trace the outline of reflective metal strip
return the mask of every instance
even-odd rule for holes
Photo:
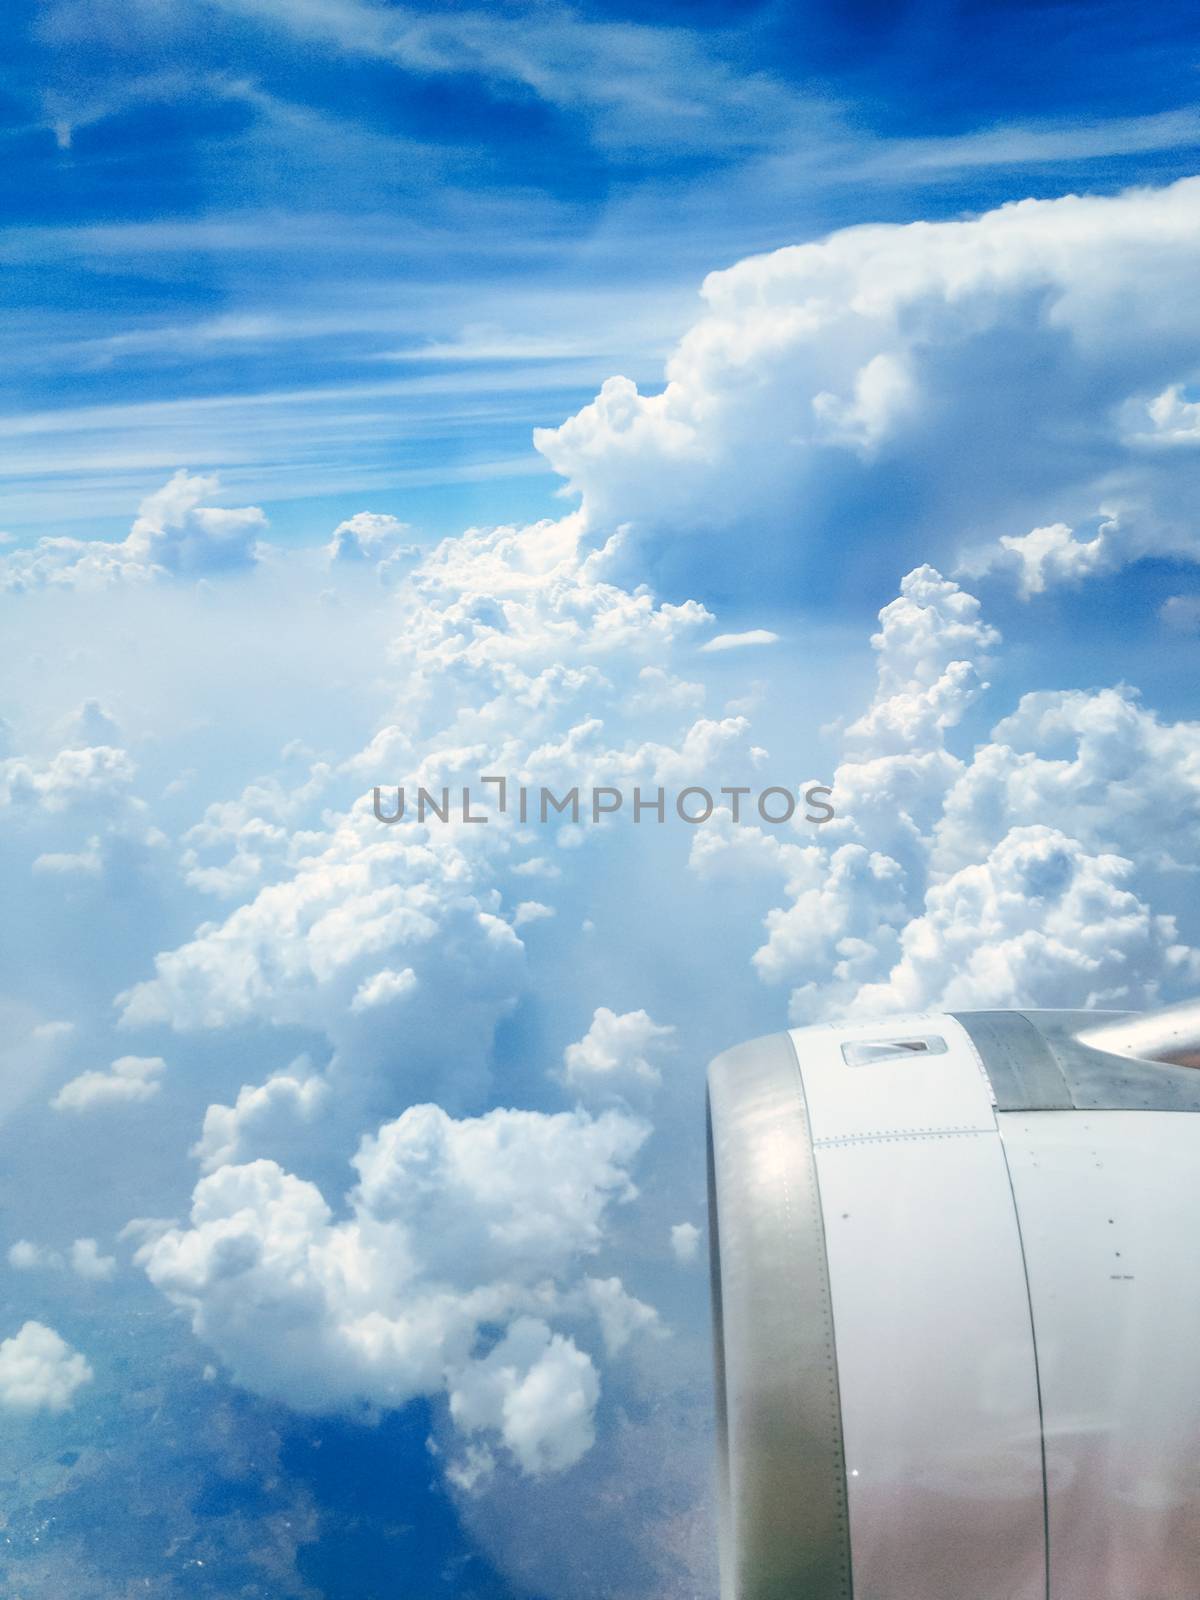
[[[1200,1069],[1154,1061],[1141,1061],[1093,1047],[1076,1036],[1082,1027],[1095,1026],[1087,1012],[1028,1011],[1027,1019],[1038,1029],[1068,1085],[1073,1104],[1077,1109],[1200,1112]]]
[[[1070,1092],[1053,1054],[1037,1028],[1018,1011],[977,1011],[953,1014],[969,1036],[978,1051],[995,1093],[998,1110],[1071,1109],[1073,1104]]]
[[[715,1059],[709,1069],[709,1189],[719,1431],[723,1600],[850,1600],[852,1574],[840,1401],[825,1235],[804,1091],[791,1041],[784,1033],[739,1046]]]
[[[1129,1027],[1141,1019],[1127,1013],[1032,1010],[1024,1012],[992,1011],[953,1013],[954,1017],[971,1038],[989,1076],[999,1111],[1074,1110],[1200,1111],[1200,1069],[1135,1058],[1098,1048],[1086,1040],[1104,1037],[1097,1029],[1107,1020],[1127,1020]]]

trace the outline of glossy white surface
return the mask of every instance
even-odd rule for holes
[[[1045,1416],[1052,1600],[1195,1600],[1200,1591],[1200,1203],[1200,1116],[1183,1114],[1109,1111],[1005,1113],[999,1118],[1018,1204],[1031,1288]]]
[[[826,1231],[843,1418],[855,1600],[1045,1600],[1043,1479],[1034,1353],[1022,1257],[1003,1154],[995,1130],[971,1134],[827,1144],[816,1151]]]
[[[802,1068],[814,1144],[830,1140],[899,1133],[995,1130],[991,1087],[965,1030],[952,1018],[942,1014],[912,1014],[876,1023],[792,1030],[792,1039]],[[847,1041],[882,1041],[936,1035],[947,1041],[944,1054],[913,1054],[849,1068],[841,1052]]]
[[[792,1033],[808,1102],[825,1227],[842,1406],[856,1600],[1046,1600],[1042,1455],[1034,1347],[1020,1236],[989,1083],[966,1032],[950,1017],[934,1014]],[[945,1053],[915,1053],[849,1066],[844,1044],[931,1036],[945,1039]]]

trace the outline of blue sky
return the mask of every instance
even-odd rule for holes
[[[655,385],[666,352],[694,315],[697,283],[709,269],[852,222],[951,216],[1013,198],[1166,180],[1189,171],[1200,137],[1194,94],[1194,43],[1184,14],[1125,5],[825,7],[559,8],[411,11],[347,0],[298,7],[255,3],[77,5],[64,2],[14,8],[5,94],[5,525],[18,534],[83,523],[109,532],[170,467],[218,471],[292,538],[313,538],[353,494],[441,534],[476,519],[544,511],[555,484],[528,444],[531,427],[573,411],[612,370]]]
[[[31,1600],[260,1596],[272,1600],[690,1600],[715,1594],[703,1135],[703,1064],[738,1039],[829,1018],[984,1005],[1142,1006],[1200,990],[1200,528],[1200,31],[1182,12],[1123,4],[408,8],[359,0],[49,0],[12,9],[5,59],[0,410],[0,1072],[0,1448],[15,1477],[0,1583]],[[473,785],[486,772],[561,789],[833,785],[835,821],[632,824],[376,822],[372,786]]]

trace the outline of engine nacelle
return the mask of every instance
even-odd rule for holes
[[[1150,1016],[1048,1011],[933,1014],[795,1030],[728,1050],[709,1067],[709,1197],[718,1401],[723,1600],[1198,1600],[1200,1581],[1200,1030],[1196,1006]]]

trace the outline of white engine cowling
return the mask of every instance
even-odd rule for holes
[[[1200,1037],[1194,1006],[1152,1017],[1049,1011],[931,1014],[791,1031],[727,1051],[709,1067],[710,1224],[720,1446],[723,1600],[1196,1600],[1200,1592]]]

